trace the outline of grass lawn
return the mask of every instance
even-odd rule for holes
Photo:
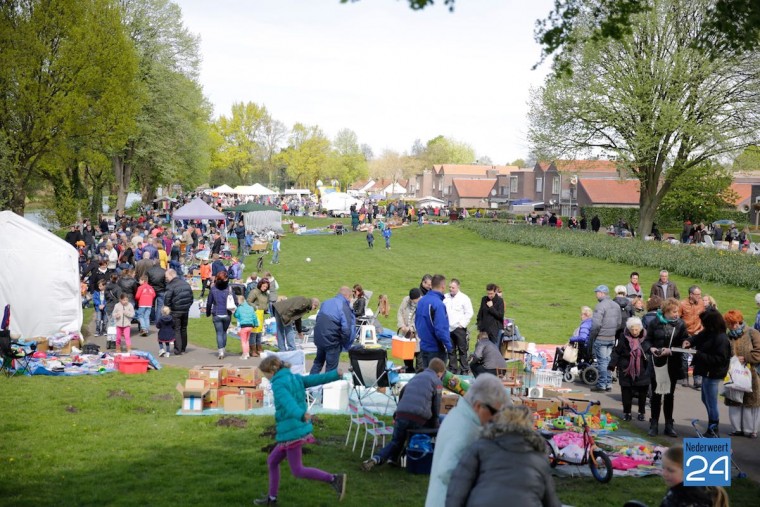
[[[266,490],[267,476],[265,446],[271,444],[272,417],[177,417],[180,398],[174,387],[186,378],[186,370],[167,367],[158,372],[133,376],[116,374],[93,377],[31,377],[0,379],[3,437],[0,441],[0,505],[247,505]],[[463,291],[471,296],[476,311],[486,283],[493,281],[504,287],[508,316],[515,318],[523,334],[535,342],[564,342],[577,325],[580,305],[595,303],[593,289],[598,283],[623,284],[634,267],[560,256],[533,249],[487,241],[453,226],[427,226],[394,230],[390,252],[377,240],[375,250],[368,250],[363,235],[284,237],[280,265],[270,266],[284,295],[314,296],[323,299],[333,296],[340,285],[358,283],[375,292],[371,306],[374,310],[379,293],[389,293],[393,315],[382,322],[395,329],[395,312],[403,296],[419,283],[422,274],[439,272],[461,279]],[[314,426],[319,445],[310,446],[304,458],[305,465],[349,473],[347,506],[423,505],[428,477],[410,475],[402,470],[384,467],[367,474],[359,471],[360,456],[343,446],[347,422],[345,417],[325,416]],[[633,497],[657,506],[666,489],[660,478],[617,478],[603,486],[590,479],[558,479],[557,492],[564,503],[579,506],[615,506]],[[280,500],[283,505],[317,506],[334,504],[333,492],[327,485],[294,480],[283,465]],[[753,294],[743,289],[707,284],[702,289],[717,299],[721,309],[738,308],[754,319]],[[741,480],[729,489],[733,506],[756,505],[759,491],[757,484]],[[209,319],[190,320],[190,342],[215,349],[214,329]],[[655,270],[640,270],[645,286],[657,278]],[[682,292],[695,281],[674,277]],[[232,353],[240,345],[232,340]]]

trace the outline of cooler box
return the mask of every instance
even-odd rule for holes
[[[404,338],[397,336],[392,336],[392,346],[391,355],[396,358],[408,360],[409,359],[414,359],[417,345],[417,340]]]
[[[146,359],[128,356],[116,356],[115,361],[115,366],[121,373],[128,374],[143,374],[147,373],[149,361]]]
[[[344,380],[340,380],[323,385],[322,394],[323,392],[323,397],[322,402],[323,408],[333,410],[344,411],[348,408],[349,392],[349,386],[348,382]]]

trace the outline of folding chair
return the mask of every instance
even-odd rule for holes
[[[4,373],[8,378],[16,374],[23,374],[32,375],[29,367],[29,363],[36,348],[36,344],[31,346],[31,352],[27,353],[26,349],[10,338],[10,329],[0,330],[0,372]]]
[[[348,408],[350,413],[349,424],[345,446],[347,446],[354,426],[356,426],[356,431],[352,451],[354,453],[357,444],[359,432],[361,428],[366,426],[369,422],[364,415],[364,410],[360,405],[356,404],[353,400],[349,399]]]
[[[358,347],[349,349],[350,370],[353,378],[353,390],[360,405],[365,406],[373,394],[377,393],[387,397],[385,411],[387,411],[391,398],[396,403],[396,394],[391,388],[393,384],[390,379],[390,374],[396,371],[395,367],[387,368],[387,351],[383,349],[370,349]],[[385,388],[382,392],[380,388]]]
[[[370,456],[374,456],[374,451],[379,439],[382,438],[382,445],[385,446],[385,435],[393,435],[394,428],[392,425],[388,426],[371,412],[366,410],[364,417],[368,422],[365,426],[365,435],[361,452],[359,457],[363,457],[363,453],[368,435],[372,435],[373,439]]]
[[[308,375],[306,368],[306,360],[304,350],[297,349],[299,350],[276,352],[267,351],[265,356],[273,355],[281,359],[280,360],[291,364],[290,371],[296,375]],[[306,400],[308,408],[311,409],[320,398],[321,392],[321,387],[306,388]]]

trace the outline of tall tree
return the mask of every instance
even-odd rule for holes
[[[260,143],[266,124],[269,120],[269,114],[264,106],[260,106],[252,102],[246,103],[236,103],[232,105],[232,113],[230,117],[222,115],[216,122],[218,130],[224,140],[220,150],[218,164],[231,170],[236,174],[238,183],[251,184],[254,171],[259,173],[263,170],[262,162],[264,155],[263,147]]]
[[[318,126],[306,126],[298,122],[292,129],[289,141],[289,146],[279,154],[279,160],[285,166],[288,182],[300,187],[315,188],[316,182],[327,175],[331,157],[331,143]]]
[[[9,194],[5,194],[5,204],[18,213],[23,213],[28,192],[44,177],[55,182],[65,181],[66,174],[58,171],[62,164],[68,163],[69,171],[75,171],[76,164],[62,158],[62,152],[70,152],[69,141],[74,137],[82,147],[86,145],[84,138],[93,138],[107,124],[120,123],[124,133],[129,131],[132,107],[131,94],[136,68],[135,53],[121,26],[120,11],[113,0],[10,0],[0,3],[0,139]]]
[[[647,0],[648,10],[632,18],[631,33],[618,39],[589,40],[564,56],[571,64],[573,72],[549,77],[545,86],[535,93],[531,106],[529,134],[534,152],[573,157],[582,154],[603,154],[615,157],[622,171],[640,180],[640,217],[638,227],[640,232],[649,232],[658,205],[684,172],[715,157],[741,149],[751,143],[760,126],[760,117],[757,113],[760,102],[760,60],[756,51],[738,53],[724,45],[717,44],[711,48],[694,48],[694,36],[702,29],[711,0]]]
[[[718,219],[721,211],[736,205],[739,197],[730,187],[733,179],[730,171],[708,161],[684,172],[674,184],[671,190],[663,199],[658,211],[658,216],[663,216],[677,222],[691,219],[693,223]]]
[[[737,156],[733,163],[732,170],[735,171],[756,171],[760,170],[760,147],[756,145],[750,145],[741,154]]]
[[[471,164],[476,160],[474,149],[466,143],[458,141],[440,135],[427,142],[424,154],[424,159],[428,165],[439,164]]]
[[[342,129],[337,134],[333,142],[334,150],[330,177],[336,179],[341,182],[342,186],[346,187],[359,179],[366,178],[368,173],[367,166],[367,160],[362,152],[359,144],[357,135],[351,129]]]
[[[194,152],[205,144],[196,142],[197,136],[209,133],[203,126],[210,112],[197,83],[199,63],[199,40],[183,25],[180,8],[168,0],[121,0],[125,11],[124,22],[139,55],[139,103],[141,108],[137,116],[137,131],[127,142],[112,148],[112,163],[117,194],[116,207],[123,210],[130,188],[136,175],[145,199],[150,199],[158,184],[175,181],[176,174],[182,174],[182,166],[187,163],[186,151]]]

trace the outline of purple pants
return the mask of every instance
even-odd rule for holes
[[[279,489],[280,475],[280,462],[287,458],[292,473],[294,477],[314,480],[330,483],[333,479],[333,475],[315,468],[304,467],[302,463],[302,452],[303,442],[298,442],[285,445],[279,444],[271,452],[267,460],[269,471],[269,493],[270,497],[276,497]]]

